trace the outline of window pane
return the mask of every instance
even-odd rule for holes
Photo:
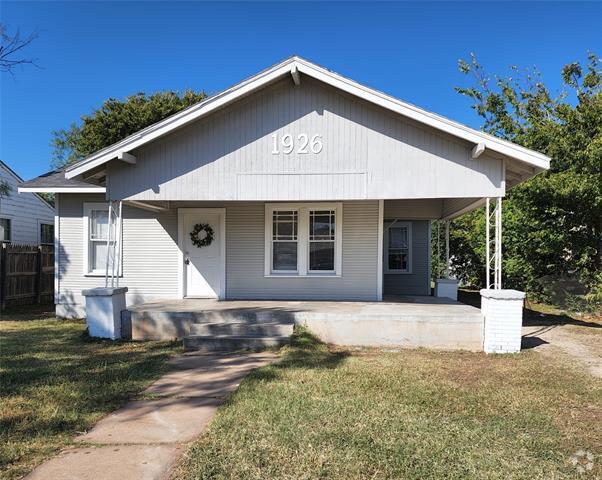
[[[285,242],[280,241],[276,242],[273,242],[273,271],[283,270],[296,271],[297,269],[297,242]]]
[[[298,215],[296,211],[275,211],[273,214],[273,240],[296,240],[297,238]]]
[[[11,238],[11,234],[10,230],[11,224],[11,220],[2,218],[1,220],[0,218],[0,242],[4,241],[9,242]]]
[[[388,266],[389,270],[399,270],[404,271],[408,269],[408,257],[407,250],[401,250],[389,249],[388,258]]]
[[[41,224],[40,227],[40,243],[45,244],[52,244],[54,241],[54,226],[49,224]]]
[[[334,240],[335,232],[335,212],[330,210],[326,211],[310,211],[310,240]]]
[[[93,210],[90,215],[90,239],[107,240],[108,228],[108,210]]]
[[[311,270],[334,271],[334,242],[329,241],[327,242],[310,242],[310,250],[309,269]]]
[[[408,234],[407,227],[391,227],[389,230],[389,248],[393,248],[397,249],[402,248],[408,248]]]
[[[90,266],[91,270],[96,271],[100,270],[102,271],[106,270],[107,250],[107,246],[106,242],[96,241],[91,243],[90,252],[91,257],[90,262]]]

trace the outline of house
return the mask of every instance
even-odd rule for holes
[[[43,244],[54,245],[54,208],[36,193],[18,193],[18,186],[24,181],[5,163],[0,160],[0,184],[8,186],[6,194],[0,193],[0,243],[39,245]]]
[[[501,201],[509,188],[549,168],[549,157],[475,130],[362,85],[298,57],[292,57],[236,85],[63,169],[22,184],[20,191],[56,193],[57,237],[57,314],[63,317],[85,315],[83,290],[116,284],[127,286],[126,302],[130,306],[169,299],[212,298],[223,300],[289,300],[378,302],[400,296],[431,298],[431,220],[448,220],[485,205],[492,210],[492,259],[493,282],[487,284],[501,289]]]

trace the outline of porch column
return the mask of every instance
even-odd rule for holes
[[[435,296],[440,297],[449,298],[453,300],[457,300],[457,294],[458,284],[457,280],[451,277],[450,251],[449,242],[449,235],[450,221],[446,219],[445,224],[445,274],[443,278],[437,278],[435,284]]]
[[[486,288],[481,290],[481,310],[484,320],[484,339],[483,348],[486,353],[514,353],[520,351],[521,345],[522,312],[525,293],[516,290],[502,289],[502,197],[497,197],[493,206],[490,198],[486,198],[486,269],[485,276]],[[493,227],[493,243],[491,239],[491,228]],[[491,271],[493,265],[493,278],[491,278]]]

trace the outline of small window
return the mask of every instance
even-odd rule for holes
[[[104,203],[84,203],[84,246],[83,244],[84,254],[83,271],[85,275],[106,275],[109,231],[109,205]],[[116,237],[116,230],[117,226],[113,222],[113,231],[111,234],[111,244]],[[121,274],[121,261],[120,263],[120,276]]]
[[[0,218],[0,243],[10,243],[11,241],[11,220],[6,218]]]
[[[409,222],[394,222],[386,229],[386,247],[385,270],[390,273],[411,273],[411,231]]]
[[[309,211],[309,271],[329,271],[333,272],[335,269],[335,210],[321,210]]]
[[[273,224],[272,233],[272,270],[276,272],[297,272],[298,248],[298,212],[293,210],[288,211],[274,211],[272,217]]]
[[[40,244],[54,244],[54,226],[50,224],[40,224]]]

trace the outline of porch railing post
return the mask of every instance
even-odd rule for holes
[[[445,277],[448,278],[450,277],[450,256],[449,239],[449,235],[450,221],[446,219],[445,224],[445,253],[446,257],[445,272]]]
[[[497,201],[497,210],[498,215],[497,238],[497,276],[498,276],[497,283],[497,288],[500,289],[502,288],[502,198],[498,196]]]
[[[486,279],[485,288],[490,289],[490,198],[486,198],[486,257],[485,261],[486,265]]]

